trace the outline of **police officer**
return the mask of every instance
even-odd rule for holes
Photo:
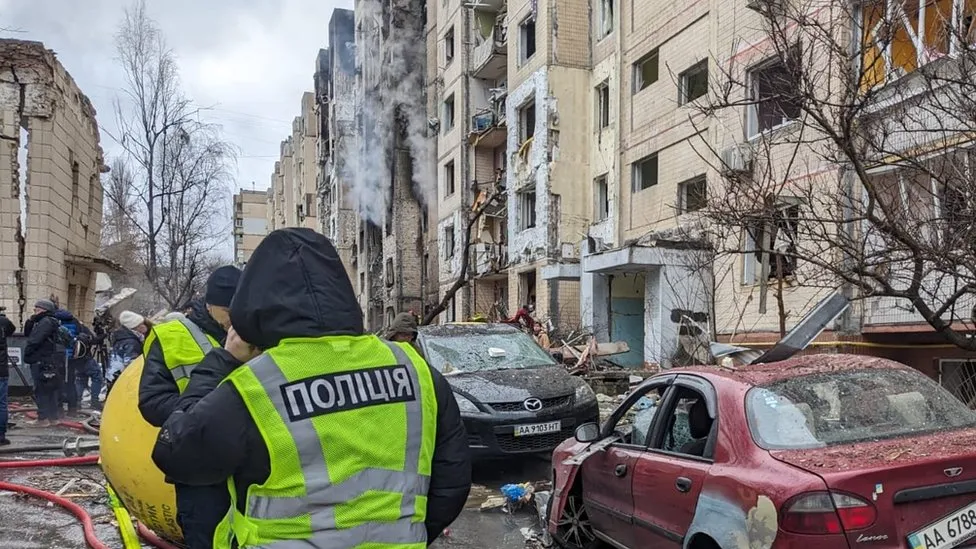
[[[155,325],[145,339],[144,348],[146,357],[139,388],[139,409],[146,421],[160,428],[175,409],[181,392],[187,387],[193,369],[211,349],[223,345],[230,322],[229,307],[240,278],[240,270],[233,266],[223,266],[214,271],[208,279],[204,301],[193,302],[191,312],[187,317]],[[230,505],[225,486],[189,486],[176,483],[177,520],[183,532],[186,545],[191,549],[209,549],[215,528]]]
[[[453,392],[444,378],[425,363],[409,344],[387,342],[364,332],[362,313],[346,272],[330,240],[310,230],[293,228],[271,232],[258,247],[247,265],[231,309],[232,326],[224,349],[211,352],[198,366],[174,413],[161,429],[152,458],[166,474],[182,483],[204,485],[228,480],[233,507],[217,529],[214,548],[277,546],[274,542],[294,540],[281,546],[337,549],[367,546],[420,549],[428,546],[462,511],[472,481],[467,440]]]

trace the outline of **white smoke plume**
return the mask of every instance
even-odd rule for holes
[[[375,224],[382,224],[390,196],[392,178],[390,158],[396,146],[397,108],[405,120],[406,138],[402,146],[409,147],[413,163],[413,183],[415,196],[425,205],[436,196],[436,174],[433,168],[433,140],[428,135],[425,89],[426,40],[423,25],[425,5],[421,0],[357,0],[355,7],[357,21],[356,48],[357,64],[360,70],[357,80],[356,103],[357,120],[356,137],[343,151],[349,172],[344,179],[351,184],[349,192],[362,216]],[[389,18],[387,38],[383,39],[384,19],[384,3],[393,4],[385,16]]]

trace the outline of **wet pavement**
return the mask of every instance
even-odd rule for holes
[[[530,482],[544,488],[551,474],[548,457],[525,456],[512,460],[477,463],[474,470],[474,484],[466,508],[445,535],[431,546],[437,549],[470,549],[490,547],[494,549],[522,549],[539,546],[526,538],[540,532],[536,507],[531,504],[511,513],[499,508],[481,510],[482,505],[490,498],[499,498],[501,485]],[[8,549],[87,549],[79,521],[66,510],[38,498],[0,490],[0,547]],[[24,485],[55,493],[60,491],[64,497],[84,508],[91,516],[97,537],[110,548],[121,548],[123,544],[104,487],[104,480],[99,467],[85,466],[8,469],[0,469],[0,481]],[[27,426],[25,413],[13,413],[10,420],[18,425],[7,434],[13,445],[0,448],[0,460],[51,459],[64,457],[62,450],[30,451],[14,451],[18,448],[41,445],[61,445],[65,439],[97,438],[66,427],[43,428]]]

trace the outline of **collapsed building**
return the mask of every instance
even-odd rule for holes
[[[0,228],[0,304],[15,323],[21,326],[31,313],[33,300],[53,297],[82,319],[91,319],[95,304],[96,274],[116,272],[118,268],[99,256],[103,197],[100,175],[108,171],[103,158],[95,109],[51,51],[40,42],[0,39],[0,108],[2,112],[0,131]]]

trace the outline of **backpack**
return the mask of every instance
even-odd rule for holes
[[[73,344],[74,338],[69,330],[63,325],[59,324],[56,329],[52,337],[53,342],[57,345],[61,347],[67,348]]]

